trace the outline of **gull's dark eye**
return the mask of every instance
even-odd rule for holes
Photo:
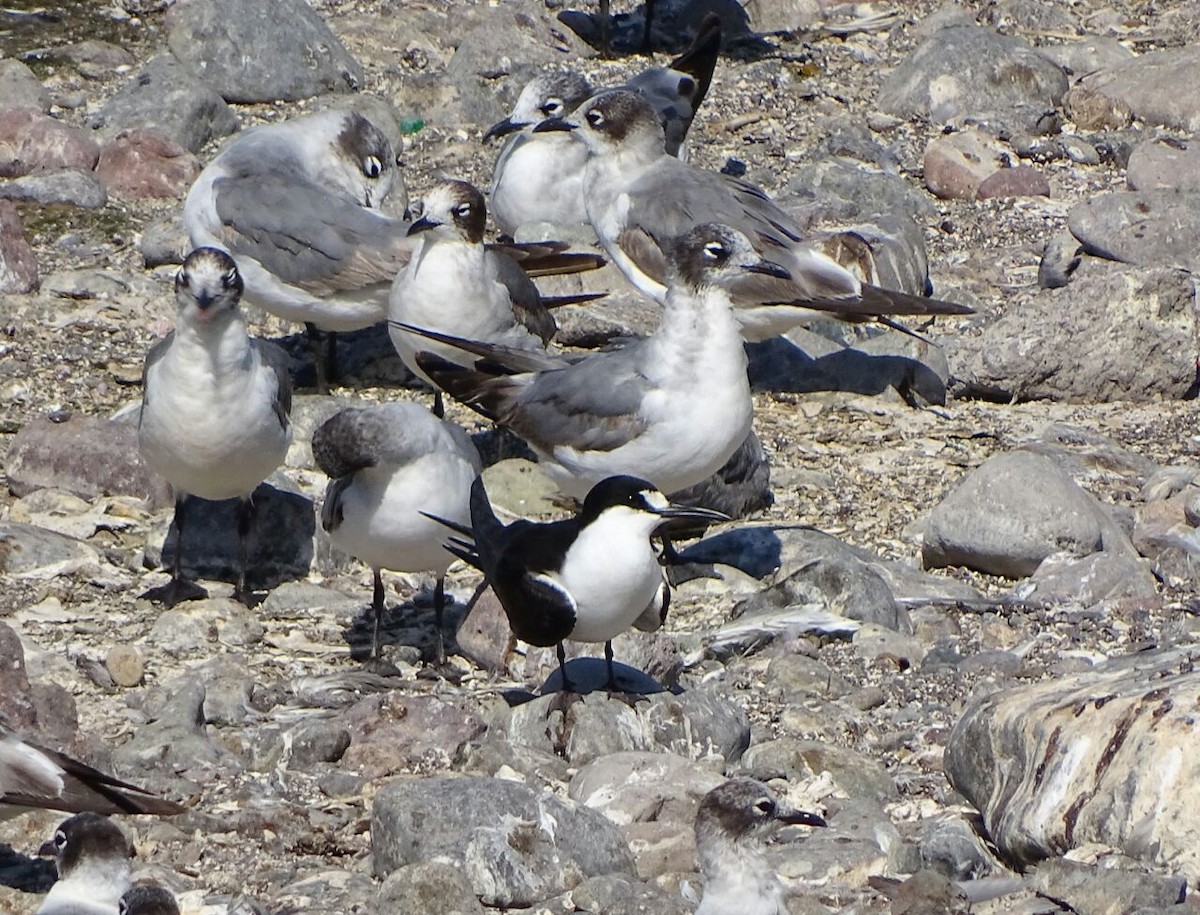
[[[562,112],[564,106],[562,100],[557,98],[550,98],[541,106],[539,110],[548,117],[556,116]]]
[[[236,283],[238,274],[236,267],[234,267],[224,273],[222,277],[223,285],[227,288],[234,286]]]
[[[401,167],[403,163],[402,162],[401,155],[397,154],[395,157],[395,164],[397,167]]]
[[[724,259],[728,256],[728,251],[723,243],[714,241],[706,244],[704,248],[704,253],[706,258],[712,261],[720,261]]]
[[[188,276],[185,270],[181,268],[176,274],[175,279],[175,283],[177,287],[187,287],[189,282]]]
[[[56,849],[62,849],[67,843],[67,836],[63,830],[57,830],[53,842]]]
[[[368,156],[363,163],[363,174],[372,179],[379,177],[382,172],[382,162],[375,156]]]
[[[588,112],[585,117],[588,123],[594,128],[598,129],[605,123],[605,119],[602,113],[594,109]]]
[[[762,798],[755,802],[754,807],[756,813],[762,816],[770,816],[774,814],[776,807],[775,803],[768,798]]]
[[[465,218],[471,215],[472,208],[470,203],[461,203],[455,207],[453,211],[456,217]]]

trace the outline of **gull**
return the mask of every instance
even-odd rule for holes
[[[760,842],[785,825],[827,826],[825,820],[818,815],[784,807],[765,784],[750,778],[742,777],[727,781],[713,789],[702,799],[695,821],[695,834],[698,858],[705,883],[704,896],[694,915],[788,915],[782,885],[761,851]]]
[[[313,435],[312,450],[317,464],[330,478],[322,511],[322,524],[336,546],[368,564],[373,572],[373,627],[372,658],[380,658],[380,625],[385,608],[381,569],[406,572],[433,572],[437,577],[434,598],[436,621],[435,659],[439,665],[445,661],[443,638],[444,576],[453,558],[442,548],[444,530],[424,514],[428,512],[465,524],[470,518],[470,487],[483,468],[478,455],[467,434],[456,424],[436,417],[417,404],[402,402],[341,410],[320,426]]]
[[[152,885],[136,885],[127,890],[120,900],[118,915],[179,915],[180,910],[174,896],[164,888]]]
[[[160,798],[143,789],[109,775],[67,755],[22,738],[0,717],[0,820],[33,809],[49,809],[78,812],[172,815],[182,812],[184,808],[175,802]]]
[[[304,324],[314,342],[325,342],[321,332],[353,331],[376,324],[386,317],[388,291],[397,272],[408,262],[413,245],[407,234],[409,222],[389,216],[380,210],[398,179],[396,158],[385,134],[359,113],[338,108],[243,131],[197,176],[184,204],[184,221],[192,245],[223,248],[235,259],[244,281],[247,301],[285,320]],[[318,388],[327,389],[326,371],[329,351],[317,354]]]
[[[748,183],[684,163],[663,152],[663,128],[646,100],[635,92],[619,89],[600,93],[583,104],[570,119],[550,118],[533,128],[534,134],[572,130],[590,150],[584,178],[584,198],[588,219],[612,261],[638,290],[661,303],[668,294],[669,259],[666,248],[670,241],[701,223],[719,222],[743,232],[760,254],[786,267],[790,278],[746,277],[730,289],[745,339],[756,342],[785,332],[797,324],[818,317],[834,317],[849,322],[878,321],[899,328],[887,315],[971,314],[966,306],[885,289],[863,282],[831,258],[805,245],[800,227],[764,191]]]
[[[143,375],[143,398],[138,427],[140,452],[148,465],[170,483],[175,493],[174,522],[178,537],[171,583],[158,594],[168,603],[203,595],[203,591],[184,582],[180,572],[189,497],[215,501],[240,498],[238,520],[239,566],[235,594],[241,601],[250,598],[246,588],[246,541],[253,519],[252,491],[283,462],[292,438],[290,418],[291,388],[282,351],[270,343],[250,338],[239,305],[244,285],[239,269],[229,254],[216,248],[199,248],[190,253],[176,276],[173,293],[178,311],[175,329],[148,352]]]
[[[588,149],[568,136],[552,133],[533,134],[532,128],[546,118],[565,117],[596,92],[585,78],[573,71],[555,70],[537,75],[523,88],[509,116],[492,126],[484,135],[484,141],[512,134],[496,160],[489,197],[493,217],[503,232],[512,234],[522,225],[541,221],[563,226],[588,222],[583,196],[583,177]],[[665,67],[652,67],[632,77],[624,86],[645,96],[664,128],[663,149],[671,156],[683,155],[686,134],[711,84],[721,42],[721,20],[711,13],[704,20],[691,47]]]
[[[470,526],[448,518],[436,518],[459,535],[446,544],[447,551],[481,570],[504,609],[515,636],[538,647],[556,646],[563,689],[569,691],[563,641],[604,642],[609,688],[616,688],[611,639],[633,627],[653,632],[663,624],[669,602],[669,589],[651,538],[680,523],[725,521],[727,517],[711,510],[672,505],[653,484],[633,476],[612,476],[592,486],[575,518],[539,523],[521,519],[505,527],[494,514],[481,477],[471,488]]]
[[[726,462],[750,433],[753,405],[747,377],[747,361],[728,291],[749,276],[788,277],[785,269],[760,257],[743,234],[722,225],[701,225],[668,247],[673,272],[659,327],[651,335],[617,350],[595,353],[576,362],[535,372],[506,366],[507,355],[490,346],[474,346],[486,356],[468,369],[426,352],[417,354],[417,362],[443,391],[521,436],[537,454],[547,473],[567,495],[580,499],[602,478],[627,473],[650,481],[663,492],[674,493],[706,479]],[[433,333],[433,339],[470,348],[472,343]]]
[[[549,308],[589,301],[603,294],[585,294],[543,298],[531,278],[504,249],[483,244],[486,210],[483,196],[474,186],[462,181],[445,181],[437,185],[425,196],[422,216],[410,228],[410,234],[419,236],[419,244],[410,263],[395,279],[389,299],[390,337],[404,364],[419,377],[433,384],[414,359],[419,349],[431,349],[448,360],[463,362],[463,351],[447,345],[432,344],[403,330],[398,324],[411,324],[453,335],[528,351],[543,351],[558,328]],[[584,268],[603,261],[589,254],[575,255]],[[434,413],[441,416],[440,391]],[[565,264],[566,253],[559,259]]]
[[[55,857],[58,879],[36,911],[36,915],[118,915],[120,899],[130,886],[130,860],[135,851],[123,832],[107,818],[96,813],[84,812],[74,815],[60,824],[53,838],[42,845],[38,855]]]

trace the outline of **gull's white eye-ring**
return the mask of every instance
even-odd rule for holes
[[[720,242],[715,241],[707,243],[704,247],[704,254],[709,260],[718,261],[723,259],[728,256],[728,251],[725,245]]]
[[[599,129],[605,122],[604,114],[594,109],[587,112],[585,117],[588,123],[594,128]]]
[[[378,178],[382,172],[382,164],[379,158],[373,155],[367,157],[363,163],[363,173],[369,178]]]

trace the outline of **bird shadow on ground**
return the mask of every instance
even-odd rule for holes
[[[381,653],[385,656],[392,653],[396,660],[415,663],[423,659],[429,661],[433,659],[435,642],[436,624],[432,587],[424,587],[411,598],[402,602],[386,604],[380,630]],[[353,618],[343,632],[343,639],[349,647],[351,659],[360,662],[371,661],[374,618],[369,598],[364,603],[362,611]],[[455,634],[465,614],[466,606],[447,593],[445,597],[444,620],[444,641],[447,657],[458,650]]]
[[[0,844],[0,885],[29,893],[46,893],[53,885],[57,878],[55,863],[48,859],[27,856],[5,844]]]

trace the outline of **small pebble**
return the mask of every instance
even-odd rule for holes
[[[144,674],[144,662],[139,652],[135,647],[128,645],[118,645],[110,649],[106,657],[105,665],[114,682],[119,686],[128,688],[137,686],[142,682]]]

